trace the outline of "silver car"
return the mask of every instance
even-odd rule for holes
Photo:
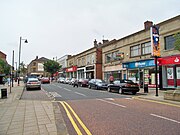
[[[36,78],[28,78],[28,80],[26,84],[26,88],[27,90],[31,89],[35,89],[36,88],[41,90],[41,82]]]

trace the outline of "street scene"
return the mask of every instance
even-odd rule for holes
[[[0,129],[0,135],[180,135],[180,7],[179,9],[180,1],[176,0],[159,1],[153,0],[138,0],[134,1],[126,0],[98,1],[94,0],[90,1],[80,0],[76,1],[70,0],[55,0],[51,1],[37,0],[26,1],[22,0],[15,0],[11,1],[0,1],[0,17],[3,19],[0,22]]]

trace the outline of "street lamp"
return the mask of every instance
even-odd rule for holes
[[[18,77],[18,87],[19,85],[20,73],[20,61],[21,49],[21,41],[24,40],[24,43],[28,43],[27,39],[22,39],[22,37],[20,37],[19,52],[19,65],[18,70],[19,68]]]

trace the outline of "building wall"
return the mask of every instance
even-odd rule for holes
[[[6,61],[6,54],[4,54],[4,53],[0,51],[0,58],[5,61]]]

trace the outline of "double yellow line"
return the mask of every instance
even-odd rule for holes
[[[72,113],[81,126],[87,134],[88,135],[93,135],[91,133],[85,125],[74,111],[69,104],[64,101],[60,101],[60,102],[65,110],[69,119],[73,126],[78,135],[82,135],[82,133],[77,125],[74,120],[71,114]],[[69,111],[70,109],[71,113]]]

